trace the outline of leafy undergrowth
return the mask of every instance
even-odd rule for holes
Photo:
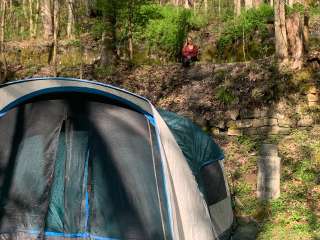
[[[235,211],[237,216],[241,218],[246,218],[250,221],[256,222],[258,227],[258,240],[281,239],[308,239],[313,240],[320,239],[320,133],[320,127],[316,127],[312,131],[300,130],[293,131],[289,136],[281,137],[275,137],[267,139],[243,137],[229,139],[225,138],[218,139],[218,141],[224,149],[226,154],[226,167],[229,177],[230,187],[235,197]],[[256,176],[257,170],[256,163],[259,147],[261,142],[270,142],[277,143],[279,147],[279,154],[282,160],[281,185],[281,198],[266,203],[259,202],[256,197]]]

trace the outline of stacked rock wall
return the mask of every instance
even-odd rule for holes
[[[268,107],[257,108],[252,110],[242,109],[235,109],[227,111],[224,115],[224,119],[213,122],[212,131],[215,134],[226,134],[230,136],[253,135],[287,135],[294,129],[307,129],[312,127],[315,125],[320,123],[320,103],[319,99],[320,94],[316,87],[310,87],[305,96],[301,101],[288,104],[288,101],[281,101]]]

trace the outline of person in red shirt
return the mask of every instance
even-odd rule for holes
[[[192,62],[197,61],[198,54],[198,50],[197,46],[193,44],[191,38],[188,38],[187,41],[182,50],[182,60],[183,66],[188,67]]]

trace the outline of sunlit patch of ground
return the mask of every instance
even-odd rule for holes
[[[229,179],[230,187],[235,196],[234,200],[235,212],[238,217],[247,219],[247,221],[256,223],[258,229],[257,240],[263,240],[292,239],[315,240],[320,239],[320,131],[317,127],[311,131],[297,130],[292,132],[289,136],[281,137],[274,137],[265,139],[257,137],[255,138],[250,137],[222,138],[216,139],[224,149],[226,154],[226,167]],[[279,148],[279,154],[282,160],[281,183],[281,197],[268,203],[259,202],[256,197],[256,162],[258,157],[259,147],[262,142],[270,142],[278,144]],[[240,224],[244,225],[240,220]]]

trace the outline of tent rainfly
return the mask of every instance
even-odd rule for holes
[[[155,109],[149,101],[139,96],[112,86],[90,81],[65,78],[39,78],[11,82],[0,86],[0,239],[45,239],[152,240],[202,240],[229,239],[233,218],[230,196],[223,173],[223,154],[211,138],[204,133],[190,121],[173,113]]]

